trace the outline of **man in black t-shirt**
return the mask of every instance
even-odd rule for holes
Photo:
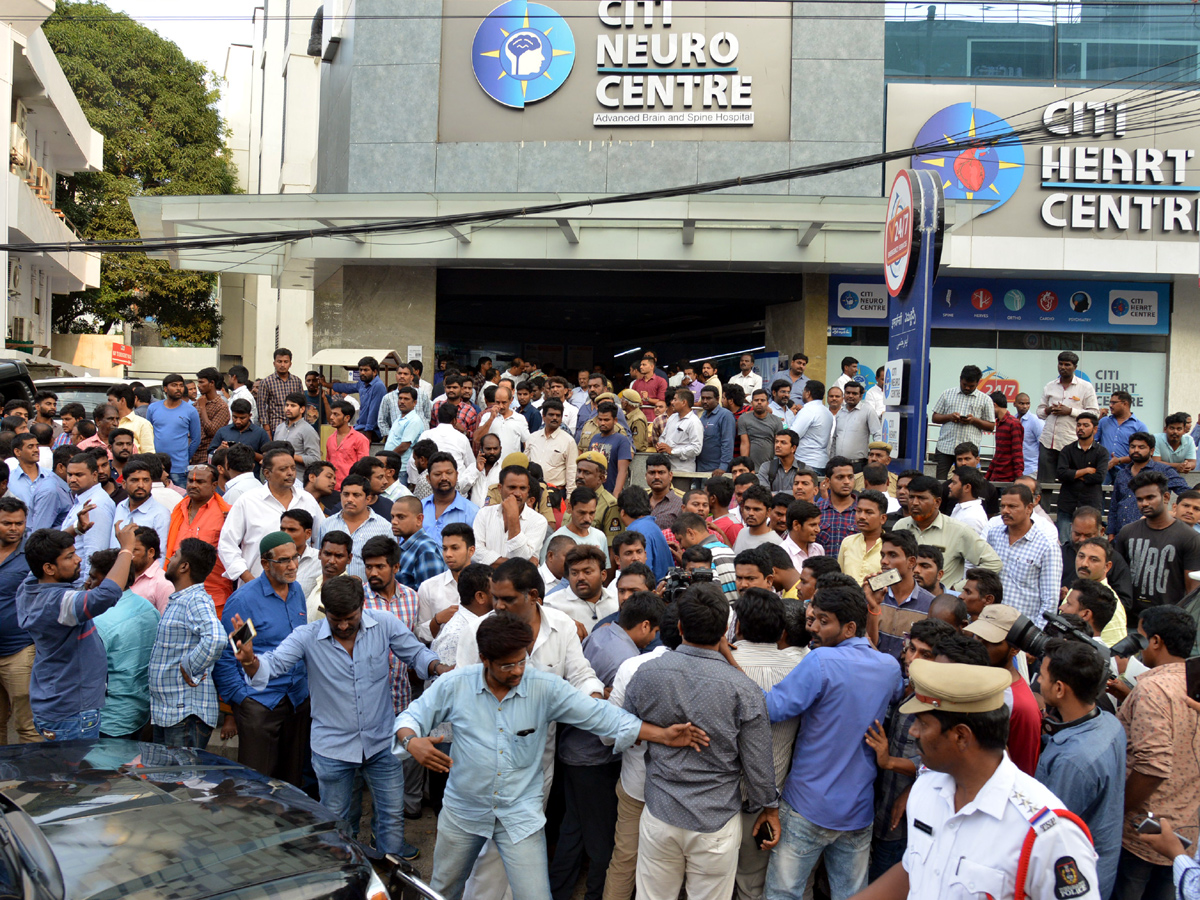
[[[1133,585],[1133,606],[1129,621],[1136,622],[1142,611],[1150,606],[1179,603],[1197,585],[1187,573],[1200,569],[1200,535],[1189,526],[1175,519],[1168,509],[1168,480],[1161,472],[1143,471],[1131,480],[1130,487],[1143,518],[1124,527],[1116,538],[1116,548],[1129,563]]]

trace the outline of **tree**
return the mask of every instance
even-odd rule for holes
[[[103,172],[60,176],[57,195],[59,207],[88,240],[107,240],[139,236],[128,201],[130,196],[228,194],[236,191],[235,170],[224,142],[225,128],[215,107],[218,96],[211,73],[201,64],[187,59],[178,46],[128,17],[97,2],[60,2],[42,28],[92,127],[105,137]],[[166,261],[153,259],[141,253],[105,254],[102,259],[100,288],[54,298],[54,326],[60,332],[107,331],[112,324],[123,321],[138,325],[153,319],[165,337],[198,342],[213,342],[220,334],[221,316],[212,295],[217,277],[211,273],[171,269]],[[81,317],[91,314],[95,325]]]

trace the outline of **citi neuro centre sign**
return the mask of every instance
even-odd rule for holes
[[[440,73],[439,141],[605,139],[612,129],[617,140],[644,138],[663,131],[678,139],[788,140],[790,123],[791,3],[772,1],[750,4],[734,0],[551,0],[547,3],[509,0],[495,7],[495,0],[445,0]]]
[[[1193,171],[1200,129],[1182,127],[1168,114],[1174,97],[1167,93],[1010,87],[969,87],[891,85],[888,92],[888,149],[931,148],[911,158],[911,167],[937,171],[948,199],[989,200],[990,204],[969,226],[975,234],[1028,236],[1031,226],[1072,236],[1119,237],[1149,235],[1159,239],[1194,239],[1200,228],[1200,171]],[[984,147],[962,147],[968,139],[998,137],[1001,142]],[[1152,103],[1159,115],[1147,111]]]

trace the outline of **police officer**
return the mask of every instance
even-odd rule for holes
[[[1023,873],[1022,895],[1030,900],[1099,900],[1095,852],[1083,829],[1062,810],[1064,804],[1036,780],[1020,771],[1005,753],[1009,716],[1004,694],[1011,681],[1006,669],[915,660],[909,668],[913,694],[901,708],[902,713],[918,713],[912,729],[924,765],[907,802],[908,845],[902,861],[857,895],[855,900],[965,900],[972,897],[1011,900],[1017,895],[1018,871]],[[1028,851],[1022,850],[1031,828],[1035,836]]]

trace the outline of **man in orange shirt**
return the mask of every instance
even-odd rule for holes
[[[172,509],[166,549],[163,558],[169,561],[173,556],[184,538],[197,538],[215,547],[230,507],[216,492],[217,474],[216,468],[208,464],[198,464],[189,469],[187,480],[187,496]],[[212,571],[204,581],[205,588],[213,600],[217,615],[220,616],[224,605],[234,588],[233,582],[224,576],[224,566],[218,557]]]
[[[340,490],[341,485],[354,463],[368,455],[370,451],[369,439],[362,433],[352,429],[350,423],[355,411],[353,405],[343,400],[331,403],[328,412],[329,423],[335,430],[326,440],[326,460],[335,465],[336,489]]]

